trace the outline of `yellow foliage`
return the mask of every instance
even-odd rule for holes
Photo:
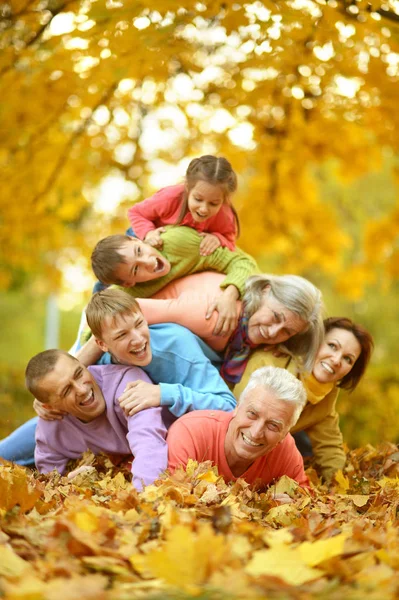
[[[236,202],[242,225],[241,245],[254,255],[272,257],[281,270],[304,273],[314,268],[339,279],[339,291],[357,299],[379,268],[380,258],[384,261],[382,285],[387,285],[399,275],[397,244],[399,227],[397,213],[389,208],[374,222],[364,213],[358,223],[359,231],[365,229],[364,262],[357,255],[355,269],[345,281],[348,253],[355,250],[338,201],[329,206],[321,196],[314,166],[333,158],[341,168],[337,171],[346,182],[380,165],[382,148],[398,149],[397,75],[388,57],[399,51],[398,37],[389,33],[394,21],[385,18],[386,6],[379,21],[369,12],[370,2],[356,2],[356,16],[349,8],[318,2],[312,11],[289,1],[263,3],[262,11],[239,2],[187,2],[184,8],[164,0],[135,3],[91,1],[86,2],[35,4],[31,11],[24,2],[5,2],[0,40],[1,103],[0,124],[2,135],[0,162],[2,167],[0,285],[4,288],[43,276],[47,286],[59,286],[60,254],[71,252],[88,258],[93,244],[103,235],[123,230],[128,225],[123,202],[104,216],[97,213],[92,203],[100,194],[98,186],[111,174],[134,184],[142,197],[151,191],[148,180],[157,158],[175,166],[184,158],[211,151],[229,156],[241,177]],[[230,125],[218,116],[221,109],[230,116]],[[250,135],[236,133],[242,125]],[[69,21],[69,31],[57,28]],[[372,1],[374,11],[381,3]]]

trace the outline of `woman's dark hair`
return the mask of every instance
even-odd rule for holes
[[[237,188],[237,177],[229,161],[223,157],[217,157],[213,155],[204,155],[200,157],[193,159],[188,166],[185,177],[186,184],[181,210],[176,225],[181,223],[188,210],[188,196],[191,190],[195,186],[198,181],[204,181],[210,184],[221,186],[224,190],[226,196],[235,192]],[[238,215],[233,205],[229,204],[234,216],[237,230],[237,238],[240,233],[240,227]]]
[[[340,382],[337,387],[353,391],[356,387],[364,374],[370,359],[371,354],[374,346],[374,342],[370,333],[362,326],[353,322],[351,319],[342,317],[331,317],[324,320],[324,325],[326,333],[333,329],[343,329],[352,333],[358,341],[361,347],[361,352],[349,373],[346,374]]]

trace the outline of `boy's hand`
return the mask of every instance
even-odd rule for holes
[[[117,399],[126,416],[132,416],[144,409],[160,406],[161,394],[160,386],[139,380],[128,383],[123,394]]]
[[[218,313],[218,318],[215,327],[212,334],[216,336],[230,337],[235,330],[238,322],[236,301],[239,299],[239,293],[237,289],[234,285],[230,285],[224,290],[223,294],[215,298],[208,307],[205,317],[208,320],[216,309]]]
[[[200,256],[207,256],[213,253],[221,244],[219,238],[213,234],[203,233],[198,234],[203,238],[200,244]]]
[[[33,408],[40,418],[49,421],[58,420],[62,420],[64,416],[68,414],[67,412],[54,408],[47,408],[40,402],[36,399],[34,399]]]
[[[165,229],[164,227],[160,227],[152,231],[148,232],[144,239],[145,242],[154,247],[158,248],[162,248],[163,244],[163,242],[161,238],[161,233],[165,233]]]

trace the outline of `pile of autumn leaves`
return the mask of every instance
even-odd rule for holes
[[[128,600],[134,598],[181,598],[198,597],[202,599],[259,598],[307,600],[311,598],[378,600],[399,597],[399,533],[397,512],[399,503],[399,450],[393,444],[384,444],[377,449],[368,447],[350,452],[346,473],[339,473],[330,489],[320,485],[314,470],[308,470],[314,486],[311,493],[302,490],[291,480],[283,478],[266,493],[253,492],[242,480],[227,486],[207,463],[190,463],[187,469],[148,487],[139,495],[130,486],[126,465],[115,467],[107,457],[84,456],[84,461],[94,467],[72,481],[58,475],[40,476],[20,467],[4,463],[0,467],[0,595],[8,600],[58,600],[63,599]],[[273,498],[273,493],[288,493],[294,502],[280,505]]]

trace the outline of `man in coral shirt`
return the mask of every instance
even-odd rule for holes
[[[170,428],[167,439],[168,445],[168,466],[172,472],[180,465],[186,466],[189,459],[200,461],[212,460],[227,483],[241,477],[250,484],[257,482],[264,487],[285,474],[296,481],[302,486],[307,487],[309,483],[304,471],[303,460],[289,431],[296,422],[306,402],[306,395],[302,383],[286,370],[273,367],[264,367],[254,372],[241,396],[239,405],[232,413],[214,410],[195,411],[180,418]]]

